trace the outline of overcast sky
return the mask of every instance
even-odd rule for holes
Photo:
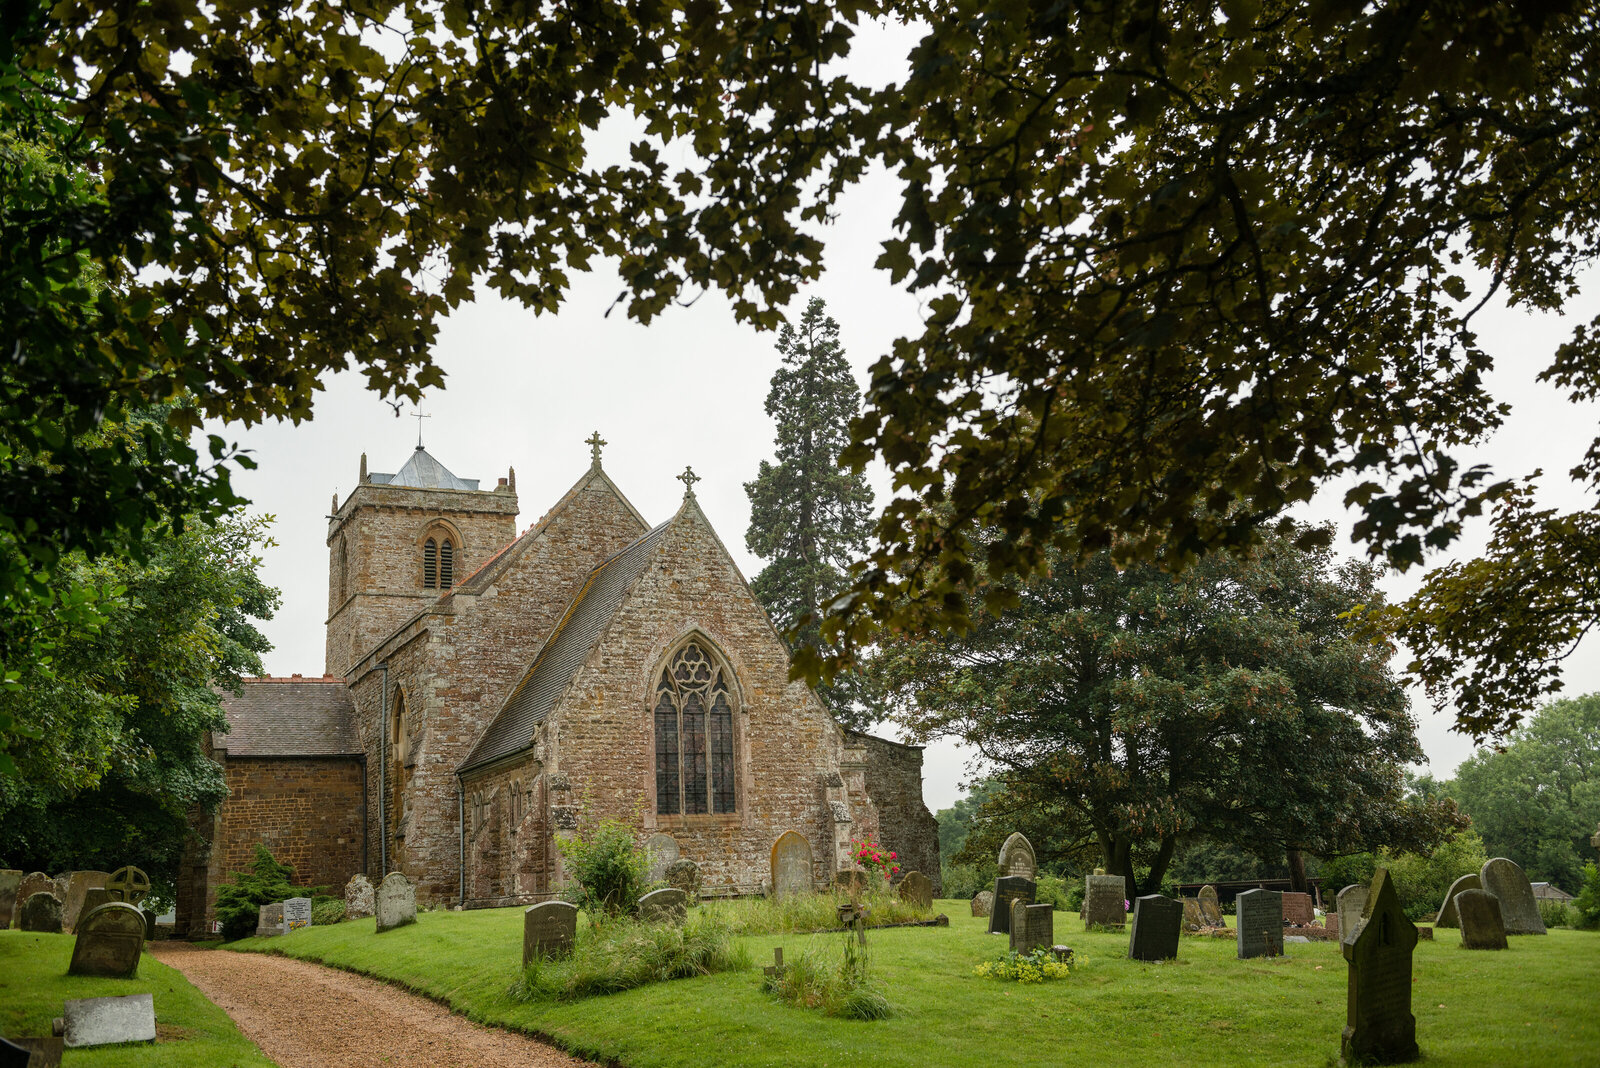
[[[750,508],[742,486],[772,454],[773,428],[763,406],[777,360],[774,336],[737,324],[726,301],[709,292],[690,308],[672,308],[647,328],[606,310],[622,286],[610,266],[578,277],[560,314],[544,317],[484,294],[445,323],[435,355],[449,382],[424,400],[423,440],[431,453],[457,475],[491,486],[513,466],[517,472],[521,531],[534,521],[588,468],[588,434],[597,429],[607,441],[603,466],[648,521],[661,522],[676,509],[684,489],[675,477],[691,464],[703,480],[696,488],[699,501],[748,579],[763,565],[743,549]],[[260,468],[238,473],[234,485],[259,511],[274,515],[276,546],[266,551],[263,579],[283,592],[283,609],[264,629],[276,648],[265,657],[269,674],[321,674],[327,578],[326,517],[333,493],[343,500],[356,483],[361,452],[373,471],[397,471],[416,444],[418,424],[366,390],[358,373],[329,379],[309,424],[214,428],[251,451]],[[1510,422],[1476,456],[1507,476],[1545,468],[1545,504],[1575,509],[1591,502],[1564,477],[1596,434],[1600,405],[1575,405],[1534,379],[1575,323],[1600,311],[1593,297],[1572,302],[1567,318],[1489,310],[1480,325],[1481,340],[1496,359],[1494,393],[1516,406]],[[849,194],[827,234],[826,275],[797,298],[791,316],[813,295],[825,299],[858,380],[897,336],[920,331],[920,303],[871,268],[898,206],[897,185],[878,172]],[[930,810],[948,807],[960,794],[968,753],[946,741],[926,750],[924,794]],[[1423,744],[1436,775],[1448,776],[1473,747],[1414,694]],[[892,76],[910,35],[894,28],[874,35],[858,53],[871,81]],[[1592,635],[1567,665],[1566,695],[1600,690],[1600,641]],[[1305,517],[1349,524],[1334,488],[1314,502]],[[1393,596],[1408,593],[1421,575],[1416,571],[1385,583]],[[1474,554],[1483,545],[1479,528],[1451,553]],[[876,468],[869,473],[883,503],[888,479]],[[1590,272],[1584,294],[1600,294],[1600,272]]]

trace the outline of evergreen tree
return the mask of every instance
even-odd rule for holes
[[[756,479],[744,485],[753,509],[745,544],[752,553],[771,561],[753,580],[753,591],[792,645],[816,645],[820,641],[817,616],[844,586],[849,563],[864,552],[871,521],[872,493],[861,474],[841,464],[839,455],[849,442],[849,422],[858,413],[859,391],[839,344],[837,323],[826,314],[824,300],[811,298],[797,328],[787,324],[781,332],[778,347],[782,363],[773,377],[765,411],[776,420],[776,464],[762,461]],[[843,725],[861,730],[873,718],[857,705],[851,678],[842,676],[818,691]]]

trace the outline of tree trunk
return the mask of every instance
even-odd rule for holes
[[[1293,892],[1309,893],[1309,885],[1305,865],[1304,857],[1300,849],[1292,847],[1287,850],[1288,865],[1290,876],[1290,887]]]

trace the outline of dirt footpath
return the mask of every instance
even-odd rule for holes
[[[575,1068],[589,1064],[529,1037],[472,1023],[429,1000],[384,983],[307,962],[260,954],[198,949],[183,942],[155,942],[150,947],[157,959],[177,969],[233,1019],[243,1033],[282,1068],[365,1068],[372,1065],[438,1068]]]

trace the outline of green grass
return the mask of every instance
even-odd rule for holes
[[[146,955],[141,958],[137,978],[129,980],[66,976],[74,941],[73,936],[0,930],[0,1034],[36,1036],[50,1035],[52,1018],[62,1015],[64,1000],[151,992],[154,997],[158,1034],[156,1043],[72,1049],[65,1054],[67,1064],[89,1068],[95,1065],[122,1068],[271,1068],[274,1064],[237,1030],[230,1018],[173,969]]]
[[[1291,944],[1282,960],[1237,961],[1231,940],[1184,938],[1176,964],[1146,964],[1126,961],[1126,934],[1084,933],[1075,914],[1056,913],[1056,938],[1078,951],[1072,977],[1040,986],[996,982],[972,974],[977,962],[1001,955],[1006,940],[984,934],[984,920],[971,918],[965,902],[941,901],[934,906],[952,917],[950,928],[903,928],[869,932],[872,974],[885,988],[895,1015],[874,1023],[843,1020],[782,1003],[761,990],[762,973],[754,970],[672,981],[574,1003],[519,1003],[508,996],[520,967],[521,913],[518,909],[422,913],[417,924],[376,936],[371,919],[234,944],[239,948],[281,952],[389,979],[445,1002],[474,1019],[548,1036],[575,1053],[638,1068],[703,1064],[795,1066],[873,1064],[925,1068],[930,1065],[1021,1066],[1089,1057],[1125,1065],[1328,1065],[1336,1062],[1345,1014],[1346,968],[1336,943]],[[1558,930],[1545,937],[1515,938],[1506,952],[1464,952],[1452,930],[1416,949],[1413,1007],[1426,1066],[1591,1065],[1600,1046],[1600,1016],[1592,1012],[1596,980],[1600,975],[1600,933]],[[812,945],[836,955],[840,934],[745,937],[757,965],[768,963],[776,945],[791,959]]]

